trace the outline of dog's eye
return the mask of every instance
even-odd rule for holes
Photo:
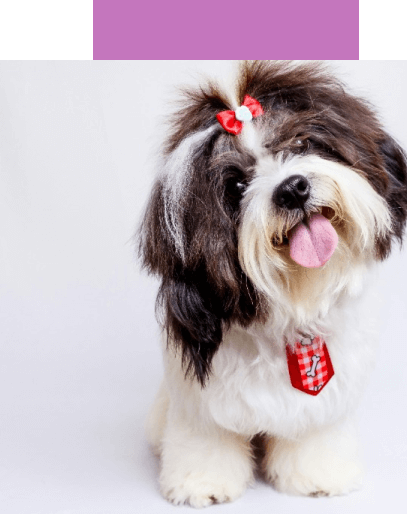
[[[293,151],[299,153],[303,153],[307,151],[310,147],[310,142],[308,138],[304,136],[296,136],[298,137],[294,138],[292,147]]]
[[[302,148],[306,148],[308,144],[308,138],[304,136],[296,136],[296,137],[294,140],[294,145],[297,147]]]
[[[236,206],[237,206],[241,199],[246,188],[246,186],[243,172],[237,168],[229,168],[224,172],[225,188],[225,195],[229,202]]]
[[[245,184],[241,182],[231,179],[227,181],[226,190],[226,191],[229,197],[235,198],[239,198],[240,199],[244,192],[246,188]]]

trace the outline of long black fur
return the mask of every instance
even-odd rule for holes
[[[182,232],[185,239],[183,258],[179,255],[166,227],[164,208],[164,185],[160,180],[156,183],[141,226],[139,250],[143,265],[149,272],[161,276],[162,281],[157,300],[157,311],[162,314],[163,322],[168,334],[168,341],[182,352],[182,359],[186,375],[195,376],[203,387],[209,375],[212,359],[222,341],[223,332],[233,321],[245,326],[262,315],[260,298],[253,285],[240,267],[237,251],[237,236],[240,183],[248,181],[247,170],[254,161],[236,157],[228,159],[226,155],[220,162],[214,155],[213,149],[220,132],[206,142],[203,148],[198,149],[192,160],[188,193],[183,200]]]

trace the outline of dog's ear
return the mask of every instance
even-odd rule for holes
[[[405,153],[392,137],[386,134],[379,143],[379,152],[383,159],[388,178],[388,186],[385,193],[385,198],[389,207],[392,219],[392,234],[388,234],[388,236],[378,241],[377,245],[379,257],[383,259],[390,253],[391,245],[391,240],[394,235],[401,243],[407,219],[407,161]]]
[[[210,373],[212,359],[221,344],[224,330],[234,321],[244,325],[249,323],[259,312],[257,295],[253,285],[243,272],[238,261],[236,217],[225,198],[224,184],[211,164],[211,157],[216,135],[205,139],[185,154],[185,149],[180,148],[178,154],[168,157],[167,166],[154,187],[142,224],[140,236],[140,254],[144,267],[151,273],[161,276],[162,280],[157,302],[168,336],[168,341],[182,352],[182,359],[186,375],[195,376],[203,386]],[[172,170],[175,162],[178,169]]]
[[[237,252],[236,228],[217,205],[215,200],[204,199],[193,195],[193,200],[187,210],[190,214],[186,217],[190,224],[184,263],[174,267],[172,275],[163,277],[158,300],[163,308],[170,342],[181,350],[183,363],[186,375],[195,376],[203,387],[210,373],[212,360],[221,343],[225,331],[233,320],[245,326],[259,313],[257,294],[250,280],[245,276],[238,263]],[[206,215],[195,205],[197,200],[206,211]]]
[[[136,236],[138,243],[138,251],[142,266],[150,273],[154,275],[167,276],[172,274],[175,266],[180,263],[180,259],[176,252],[175,245],[170,233],[167,228],[166,219],[164,194],[164,187],[161,181],[157,180],[153,187],[143,218]]]
[[[221,344],[224,329],[231,312],[222,308],[222,299],[213,291],[209,282],[207,273],[203,267],[199,270],[187,273],[183,272],[174,279],[163,279],[158,298],[165,316],[165,323],[168,334],[168,342],[173,345],[182,352],[182,361],[186,376],[196,377],[203,387],[210,373],[212,359]]]

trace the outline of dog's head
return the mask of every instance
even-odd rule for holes
[[[385,133],[371,108],[366,102],[347,93],[341,84],[318,64],[269,63],[263,62],[242,63],[234,91],[222,91],[212,84],[198,90],[186,92],[184,106],[174,117],[170,135],[164,147],[161,166],[142,225],[140,250],[144,267],[163,278],[157,303],[164,311],[164,322],[172,342],[181,349],[186,370],[204,383],[209,373],[211,360],[222,340],[222,332],[233,322],[245,326],[273,316],[283,329],[289,324],[307,328],[342,294],[355,294],[370,262],[383,259],[388,255],[394,238],[401,240],[407,213],[407,169],[405,155],[395,141]],[[255,107],[238,110],[239,106],[253,102]]]

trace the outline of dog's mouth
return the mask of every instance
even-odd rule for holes
[[[282,238],[277,241],[273,240],[273,244],[277,243],[276,247],[289,247],[289,254],[291,259],[301,266],[308,268],[314,268],[321,267],[329,261],[333,254],[337,246],[338,240],[338,236],[331,222],[335,217],[334,210],[328,207],[323,207],[320,212],[306,216],[284,234]]]

